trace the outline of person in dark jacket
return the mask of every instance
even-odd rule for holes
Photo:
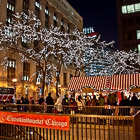
[[[69,114],[69,106],[68,108],[69,103],[68,94],[65,94],[65,97],[63,98],[62,105],[66,106],[63,108],[64,113]]]
[[[54,105],[53,98],[52,99],[51,94],[50,92],[46,98],[46,104],[49,105]],[[47,106],[47,113],[52,113],[52,110],[53,106]]]

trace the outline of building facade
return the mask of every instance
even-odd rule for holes
[[[0,0],[0,20],[3,24],[7,24],[11,22],[12,22],[13,14],[17,12],[19,13],[23,12],[27,14],[28,14],[28,10],[33,11],[40,20],[42,24],[43,27],[49,29],[52,25],[56,27],[60,27],[61,31],[66,32],[70,32],[71,29],[78,28],[81,32],[83,28],[83,20],[82,18],[69,3],[65,0]],[[7,54],[8,58],[8,62],[7,69],[3,71],[3,66],[0,66],[0,87],[16,87],[16,92],[17,96],[23,96],[27,95],[29,99],[30,98],[32,97],[37,98],[38,92],[39,94],[41,90],[41,86],[36,84],[36,79],[31,81],[31,75],[37,71],[38,69],[39,68],[30,61],[22,63],[20,58],[19,58],[14,54],[9,54],[11,53]],[[74,69],[69,69],[65,70],[65,68],[60,74],[60,80],[59,85],[61,85],[61,92],[64,93],[67,88],[68,83],[70,79],[74,74],[75,73]],[[50,92],[55,93],[55,84],[55,79],[54,78],[53,82],[47,90],[47,92]],[[24,39],[22,39],[22,46],[25,50],[27,48],[26,43]],[[5,56],[6,55],[1,53],[0,62],[2,62]],[[18,80],[15,83],[13,80],[11,80],[15,78]]]
[[[117,6],[117,11],[118,23],[118,27],[119,45],[119,49],[122,50],[127,50],[125,51],[134,50],[140,52],[140,1],[138,0],[116,0]]]

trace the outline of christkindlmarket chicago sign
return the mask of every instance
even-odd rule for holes
[[[33,127],[46,128],[50,129],[65,130],[69,130],[69,116],[61,116],[45,115],[32,114],[20,113],[4,112],[0,112],[0,123],[11,124],[25,126]]]

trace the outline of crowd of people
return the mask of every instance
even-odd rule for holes
[[[47,105],[44,112],[44,108],[43,108],[39,110],[43,110],[43,112],[52,113],[62,113],[66,114],[73,113],[71,114],[77,113],[82,111],[84,107],[89,106],[108,106],[106,105],[114,106],[118,106],[116,105],[123,106],[140,106],[140,101],[134,93],[133,95],[128,97],[122,92],[121,95],[121,99],[118,105],[118,96],[116,93],[112,94],[113,93],[108,94],[108,96],[104,96],[101,94],[99,94],[98,99],[96,95],[93,95],[92,99],[90,96],[86,95],[84,99],[81,95],[76,96],[78,97],[72,96],[67,95],[69,94],[65,94],[64,97],[62,97],[57,94],[55,99],[52,98],[51,93],[49,93],[45,100],[43,96],[39,97],[38,104],[43,105]],[[28,106],[26,106],[26,104],[30,104],[35,105],[33,98],[30,102],[29,102],[28,98],[26,98],[20,97],[22,98],[18,99],[16,103],[18,104],[17,109],[18,111],[22,110],[26,111],[28,110]],[[33,107],[30,109],[36,111],[36,109],[37,108]],[[23,104],[25,105],[22,105]]]

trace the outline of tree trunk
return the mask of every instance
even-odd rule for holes
[[[45,91],[44,93],[45,87],[45,72],[43,72],[43,76],[42,81],[43,79],[42,84],[42,95],[44,96]]]
[[[59,79],[60,74],[61,70],[61,68],[59,68],[57,72],[56,79],[56,95],[58,95],[58,91]]]

